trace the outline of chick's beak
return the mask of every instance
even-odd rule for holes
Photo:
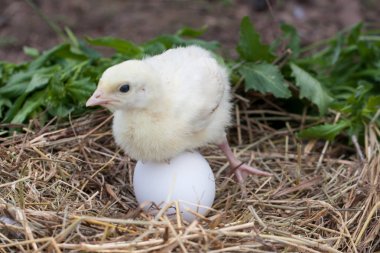
[[[91,97],[87,100],[86,105],[87,107],[92,106],[101,105],[105,105],[109,103],[110,101],[111,100],[107,99],[102,91],[96,90]]]

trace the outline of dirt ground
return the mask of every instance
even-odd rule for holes
[[[101,36],[116,36],[137,42],[142,42],[162,33],[173,33],[178,29],[184,26],[198,27],[207,26],[208,30],[204,37],[205,39],[221,41],[223,48],[234,48],[238,39],[238,29],[241,18],[246,15],[250,16],[258,30],[263,34],[266,41],[272,41],[278,32],[278,23],[283,22],[289,22],[298,28],[304,43],[308,43],[331,36],[339,30],[362,20],[375,24],[380,18],[376,15],[380,9],[375,0],[320,0],[316,1],[308,0],[270,0],[271,7],[263,10],[257,10],[256,0],[197,0],[193,1],[185,0],[150,0],[146,1],[102,0],[93,1],[87,0],[78,1],[74,0],[59,1],[55,0],[33,0],[42,12],[46,14],[49,19],[62,27],[66,26],[73,30],[76,35],[96,37]],[[28,0],[1,0],[0,17],[0,60],[19,62],[26,59],[22,51],[23,46],[35,47],[39,49],[46,49],[61,41],[58,35],[37,14],[31,7]]]

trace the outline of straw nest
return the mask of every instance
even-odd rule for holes
[[[299,129],[319,122],[316,118],[290,114],[273,105],[254,110],[249,107],[246,99],[238,96],[235,108],[236,126],[230,129],[229,137],[234,144],[234,152],[242,159],[274,174],[273,178],[259,177],[249,177],[244,186],[246,194],[242,194],[242,188],[228,176],[226,159],[217,148],[211,146],[200,150],[210,163],[216,175],[217,193],[213,208],[207,217],[201,217],[189,225],[178,216],[174,219],[169,219],[161,212],[154,217],[142,212],[134,198],[131,183],[135,161],[129,159],[115,146],[110,129],[111,116],[106,111],[96,111],[84,117],[72,121],[57,123],[56,119],[41,127],[34,120],[19,133],[0,139],[0,252],[373,252],[380,249],[380,227],[379,214],[380,204],[379,177],[380,171],[379,140],[380,130],[373,124],[367,125],[363,146],[358,146],[355,138],[353,148],[342,144],[345,140],[331,142],[298,139],[296,133]],[[21,126],[3,125],[9,129]]]

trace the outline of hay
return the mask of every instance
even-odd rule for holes
[[[0,156],[0,252],[215,252],[372,252],[380,248],[379,221],[380,198],[379,191],[380,158],[379,153],[379,129],[374,125],[367,126],[364,150],[365,161],[361,163],[356,150],[335,142],[299,141],[294,133],[299,129],[317,123],[317,119],[268,109],[251,110],[243,97],[236,97],[240,101],[235,111],[239,124],[230,130],[230,138],[234,143],[234,150],[240,158],[274,174],[271,179],[263,177],[249,177],[244,186],[247,195],[242,194],[242,189],[226,174],[228,166],[225,158],[216,147],[207,147],[201,150],[210,163],[217,178],[217,194],[213,209],[208,216],[188,224],[179,218],[170,220],[164,215],[150,216],[141,211],[134,198],[131,185],[134,163],[115,146],[110,129],[110,115],[104,111],[97,111],[85,117],[59,124],[54,119],[43,127],[34,122],[23,128],[23,133],[1,139]],[[280,130],[273,129],[271,122],[281,122],[284,127]],[[6,125],[11,129],[18,126]]]

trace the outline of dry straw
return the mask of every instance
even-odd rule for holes
[[[59,124],[54,120],[41,128],[36,121],[25,127],[21,133],[1,139],[0,150],[0,252],[260,252],[374,252],[380,249],[380,213],[379,176],[380,172],[379,139],[380,132],[374,123],[367,125],[364,146],[364,163],[358,157],[358,145],[353,149],[337,142],[307,141],[298,140],[296,130],[317,123],[317,119],[268,109],[253,110],[248,107],[246,99],[237,96],[239,106],[234,112],[240,123],[230,130],[230,138],[235,144],[234,150],[240,158],[274,174],[272,178],[250,177],[242,188],[228,176],[226,158],[214,147],[208,147],[201,150],[210,163],[217,177],[217,194],[213,209],[208,215],[188,225],[178,216],[170,220],[162,212],[154,218],[142,212],[134,199],[131,183],[134,163],[115,146],[110,129],[110,115],[104,111],[99,111],[73,121]],[[11,129],[16,126],[6,125]]]

